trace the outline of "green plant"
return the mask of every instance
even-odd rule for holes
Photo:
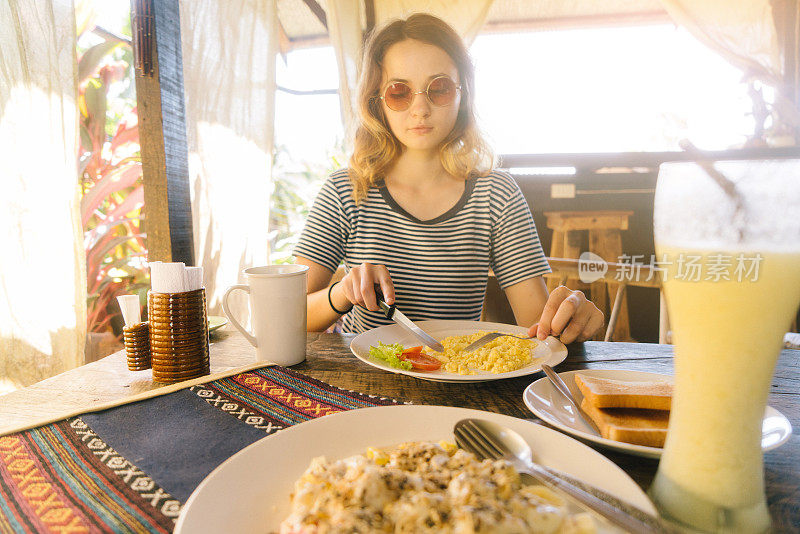
[[[269,242],[270,248],[270,262],[275,263],[293,263],[292,251],[304,226],[311,205],[319,189],[329,174],[346,165],[347,160],[342,142],[330,149],[324,161],[320,163],[304,163],[299,165],[293,161],[286,147],[277,146],[273,156],[273,189],[270,200]]]
[[[92,11],[88,2],[80,2],[76,7],[78,42],[78,58],[80,127],[79,178],[82,192],[81,209],[87,269],[87,327],[90,332],[109,332],[117,322],[120,313],[115,298],[118,294],[143,293],[148,285],[145,266],[147,253],[143,229],[143,209],[144,201],[138,127],[132,67],[132,53],[129,39],[96,28]]]

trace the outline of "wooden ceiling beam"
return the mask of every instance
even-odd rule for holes
[[[326,14],[324,10],[316,0],[303,0],[303,1],[311,11],[322,24],[327,31],[328,29],[327,18]]]
[[[278,37],[279,51],[285,62],[287,53],[293,48],[292,43],[285,31],[285,30],[279,19],[278,21],[278,29],[279,35]]]
[[[374,0],[364,0],[366,29],[365,28],[364,36],[369,35],[375,26],[376,21],[375,16],[375,4]]]
[[[559,30],[598,27],[616,27],[655,24],[664,24],[673,22],[666,11],[655,11],[601,15],[587,15],[501,21],[488,21],[482,28],[480,33],[519,33],[550,30]],[[328,34],[316,34],[312,35],[289,37],[292,49],[330,45]],[[369,21],[368,7],[370,3],[374,8],[374,0],[364,0],[368,25]]]
[[[479,33],[519,33],[543,30],[553,30],[576,29],[596,27],[632,26],[639,25],[669,23],[673,22],[666,11],[661,10],[612,14],[605,14],[583,15],[498,21],[487,21],[481,29]]]
[[[300,36],[292,38],[288,38],[291,44],[291,49],[305,48],[325,46],[331,45],[330,37],[326,34],[315,34],[317,35]]]

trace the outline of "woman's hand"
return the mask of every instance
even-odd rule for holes
[[[339,285],[344,295],[352,304],[361,306],[373,311],[379,311],[375,290],[375,284],[379,285],[383,294],[385,302],[390,305],[394,302],[394,289],[392,281],[386,266],[378,264],[372,264],[365,262],[349,271],[341,281]]]
[[[574,341],[585,341],[591,338],[604,324],[604,314],[578,290],[571,290],[564,285],[556,287],[548,298],[540,318],[539,322],[530,327],[528,336],[536,336],[542,341],[549,335],[560,335],[560,339],[565,345]]]

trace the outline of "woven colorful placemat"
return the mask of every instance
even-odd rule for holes
[[[103,532],[171,532],[182,505],[197,485],[219,464],[246,446],[272,433],[307,420],[350,409],[399,404],[396,400],[343,390],[286,368],[276,366],[259,369],[198,385],[170,394],[0,437],[0,532],[51,532],[74,533]]]

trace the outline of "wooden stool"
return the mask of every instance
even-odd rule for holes
[[[553,230],[550,258],[580,259],[583,232],[588,232],[588,250],[610,263],[617,262],[622,254],[621,232],[628,229],[628,220],[633,211],[596,211],[574,212],[559,211],[543,213],[547,219],[547,227]],[[624,290],[620,291],[620,284],[607,280],[600,280],[589,285],[592,301],[604,314],[608,321],[610,312],[618,296],[622,300],[616,311],[616,323],[612,338],[618,341],[631,341],[627,302],[624,296]],[[581,289],[587,286],[574,278],[564,280],[557,277],[548,277],[548,290],[551,291],[560,284],[566,281],[566,285],[572,289]],[[596,339],[603,339],[603,335],[599,333]]]
[[[625,301],[622,297],[628,286],[645,287],[659,290],[661,300],[659,322],[659,343],[671,343],[671,333],[669,327],[669,320],[663,292],[661,273],[649,265],[642,265],[637,267],[635,276],[631,276],[631,267],[629,263],[616,263],[608,262],[608,269],[602,280],[615,281],[618,287],[615,295],[614,304],[608,317],[608,321],[604,337],[604,341],[610,341],[616,328],[621,308]],[[572,280],[577,280],[580,276],[580,261],[576,259],[548,258],[552,273],[547,276],[562,283]]]

